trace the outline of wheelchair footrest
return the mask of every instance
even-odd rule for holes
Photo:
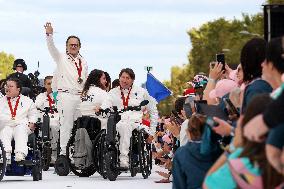
[[[16,163],[18,164],[16,165],[22,166],[26,166],[31,167],[35,165],[33,161],[34,160],[24,160]]]

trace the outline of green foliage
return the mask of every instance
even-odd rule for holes
[[[258,36],[263,36],[263,22],[262,15],[258,14],[253,16],[243,14],[243,19],[239,20],[235,19],[231,21],[228,21],[223,18],[218,19],[204,24],[198,29],[194,28],[188,31],[192,44],[192,48],[188,56],[189,61],[193,68],[194,73],[203,72],[208,73],[209,69],[209,63],[215,60],[216,53],[224,52],[226,57],[226,62],[230,65],[239,63],[240,52],[242,47],[250,38]],[[246,32],[247,34],[242,34]]]
[[[172,67],[171,72],[171,80],[163,82],[173,93],[174,95],[159,103],[158,108],[159,112],[163,115],[169,115],[173,107],[174,102],[177,97],[183,93],[183,90],[190,86],[185,83],[194,77],[194,75],[200,72],[208,73],[209,69],[209,63],[215,60],[215,54],[224,51],[226,58],[226,62],[230,65],[234,64],[235,65],[239,64],[240,53],[243,46],[248,40],[254,37],[263,37],[263,15],[259,14],[253,15],[243,14],[243,18],[241,20],[235,19],[229,21],[223,18],[218,19],[204,24],[199,28],[193,28],[187,32],[191,41],[192,48],[188,56],[189,64],[180,67],[176,66]]]
[[[14,56],[10,54],[6,54],[6,53],[2,51],[1,53],[0,51],[0,79],[2,79],[6,78],[9,74],[13,73],[12,67],[13,65],[14,60],[15,60]]]
[[[268,0],[267,3],[270,4],[284,4],[284,0]]]

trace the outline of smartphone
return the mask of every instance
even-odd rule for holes
[[[223,67],[222,66],[222,70],[225,70],[225,54],[223,53],[218,53],[220,54],[216,54],[216,62],[221,63],[222,63]]]
[[[172,110],[171,120],[174,121],[179,125],[180,125],[184,122],[183,121],[179,116],[176,110]]]
[[[219,125],[218,123],[214,121],[212,117],[208,116],[205,123],[211,128],[213,128]]]
[[[240,115],[239,111],[237,109],[233,104],[229,98],[224,98],[224,102],[226,105],[227,108],[228,106],[228,112],[234,115],[234,114],[237,115],[238,118]]]

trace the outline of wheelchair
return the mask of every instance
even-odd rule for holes
[[[130,139],[129,162],[129,168],[123,168],[119,166],[119,154],[120,156],[119,147],[119,134],[116,130],[116,123],[118,123],[120,119],[120,113],[131,110],[137,111],[141,111],[141,106],[144,106],[148,104],[148,101],[143,101],[140,106],[134,107],[129,107],[125,110],[117,111],[117,107],[114,107],[114,111],[109,114],[111,114],[108,120],[107,127],[107,132],[105,136],[105,143],[104,141],[105,146],[101,159],[103,159],[103,163],[102,168],[106,174],[106,177],[111,181],[115,181],[118,176],[121,172],[130,171],[132,177],[136,176],[137,173],[142,173],[143,178],[146,180],[151,173],[152,166],[151,145],[146,142],[148,135],[144,129],[134,129],[132,132],[132,136]]]
[[[92,144],[92,150],[91,154],[96,154],[97,152],[94,147],[97,142],[102,140],[101,139],[102,137],[105,132],[105,130],[101,130],[101,123],[99,119],[87,116],[82,116],[77,119],[74,123],[70,138],[67,144],[66,149],[66,156],[62,155],[59,156],[55,164],[55,169],[56,173],[60,176],[67,176],[70,172],[71,171],[76,175],[80,177],[88,177],[92,175],[96,172],[98,167],[96,161],[100,161],[94,157],[97,157],[92,155],[91,159],[92,159],[91,165],[87,166],[76,166],[73,160],[75,152],[75,141],[76,131],[79,129],[83,128],[87,130],[87,132]]]
[[[2,142],[0,140],[0,181],[2,180],[4,176],[17,176],[32,175],[33,179],[33,181],[37,181],[42,180],[41,156],[41,153],[38,147],[39,145],[35,133],[33,133],[29,135],[28,142],[27,144],[29,149],[26,157],[24,161],[18,162],[15,161],[15,157],[14,148],[11,155],[11,164],[7,165],[6,153],[3,146]],[[12,141],[12,146],[14,146],[14,141]]]
[[[37,122],[36,124],[37,126],[35,131],[37,138],[37,139],[39,142],[39,148],[41,152],[42,158],[42,167],[43,171],[47,171],[51,165],[51,160],[52,150],[51,146],[50,129],[50,118],[49,113],[50,111],[54,111],[57,112],[57,109],[52,109],[49,107],[45,107],[44,110],[38,108],[38,110],[44,113],[43,116],[42,122]],[[58,155],[59,151],[59,149],[57,152]],[[59,140],[58,143],[59,145]]]

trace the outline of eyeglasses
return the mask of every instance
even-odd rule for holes
[[[70,47],[74,47],[75,48],[79,47],[79,44],[69,44]]]

